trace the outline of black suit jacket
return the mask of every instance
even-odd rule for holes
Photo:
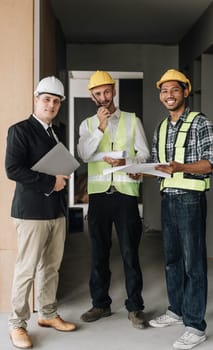
[[[16,218],[40,220],[53,219],[66,214],[66,205],[65,190],[54,192],[47,196],[53,189],[55,182],[55,176],[53,176],[31,170],[32,165],[35,163],[49,151],[55,144],[48,135],[43,126],[31,115],[29,118],[10,127],[8,131],[7,141],[6,158],[5,162],[6,172],[9,179],[16,181],[16,187],[12,203],[11,216]],[[58,131],[54,126],[54,130],[59,138]]]

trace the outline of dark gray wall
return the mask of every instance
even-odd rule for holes
[[[172,68],[181,69],[187,73],[188,71],[193,86],[200,84],[198,96],[195,97],[199,101],[192,100],[192,107],[198,106],[202,112],[206,113],[209,119],[213,120],[213,101],[212,97],[213,85],[212,79],[213,69],[213,20],[213,3],[188,34],[183,39],[179,47],[175,46],[147,45],[133,44],[77,45],[68,45],[67,50],[67,66],[68,70],[93,70],[102,69],[112,71],[141,71],[144,73],[143,94],[143,121],[150,147],[154,129],[159,120],[164,117],[166,112],[159,101],[158,94],[155,84],[158,79],[167,69]],[[159,187],[155,179],[149,178],[144,178],[143,194],[144,212],[144,227],[147,232],[154,230],[160,230],[161,226],[160,221],[160,204]],[[208,256],[213,256],[213,237],[212,233],[213,221],[213,217],[211,213],[213,206],[212,190],[207,194],[208,202],[207,233],[207,238]]]
[[[213,52],[213,1],[212,3],[203,15],[191,30],[183,39],[179,46],[179,57],[180,67],[183,68],[193,65],[193,61],[198,58],[204,53],[209,51]]]
[[[165,115],[165,111],[159,101],[158,92],[156,88],[156,82],[167,68],[178,68],[178,47],[174,46],[119,44],[112,44],[104,45],[98,44],[96,45],[68,45],[67,50],[67,68],[69,71],[74,70],[87,70],[91,71],[101,69],[111,71],[138,71],[144,73],[143,90],[143,121],[150,147],[151,148],[152,137],[154,129],[157,124]],[[144,226],[146,231],[150,231],[154,230],[158,231],[161,229],[160,220],[160,205],[159,186],[155,179],[151,178],[144,178],[143,194],[144,214]]]
[[[199,93],[196,97],[197,101],[192,99],[192,107],[198,106],[202,112],[206,113],[209,119],[213,120],[213,101],[212,97],[213,85],[213,81],[212,77],[213,71],[213,2],[204,14],[191,30],[183,39],[179,46],[144,45],[138,44],[72,45],[68,45],[67,50],[67,70],[95,70],[100,69],[112,71],[139,71],[144,73],[143,92],[143,121],[150,147],[154,129],[159,120],[164,117],[166,112],[159,101],[158,92],[155,86],[156,82],[159,78],[167,69],[172,68],[180,69],[188,73],[193,85],[200,84]],[[160,204],[159,187],[155,179],[151,178],[144,178],[143,194],[144,212],[144,227],[147,232],[154,230],[160,230],[161,226],[160,221]],[[213,216],[211,213],[213,206],[213,189],[207,194],[208,202],[207,233],[207,238],[208,256],[213,257],[213,237],[212,233],[213,221]]]
[[[199,106],[201,111],[206,114],[209,119],[213,121],[213,100],[212,96],[213,86],[213,2],[189,33],[185,36],[180,45],[179,50],[179,62],[182,69],[187,69],[194,89],[197,89],[198,93],[194,95],[193,99],[197,99],[195,106]],[[207,248],[209,257],[213,257],[213,236],[212,232],[213,224],[213,217],[212,213],[213,203],[213,188],[207,194],[208,213],[207,216]]]

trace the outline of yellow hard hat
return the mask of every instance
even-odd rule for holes
[[[161,84],[166,82],[169,81],[177,81],[186,84],[186,88],[187,86],[190,94],[192,88],[189,79],[182,73],[181,72],[174,69],[169,69],[163,74],[159,81],[157,81],[156,85],[159,90],[161,85]]]
[[[102,86],[100,85],[113,84],[114,86],[115,82],[110,75],[110,74],[104,71],[101,71],[97,70],[96,72],[92,74],[89,81],[88,88],[90,90],[95,87]]]

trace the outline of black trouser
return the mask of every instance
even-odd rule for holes
[[[89,231],[91,239],[92,253],[92,261],[90,281],[90,291],[93,302],[93,306],[101,308],[108,307],[112,301],[109,295],[109,289],[111,276],[111,272],[109,266],[110,250],[112,243],[112,226],[114,222],[117,234],[124,267],[127,296],[125,304],[128,311],[142,310],[144,308],[142,296],[141,295],[143,283],[138,254],[138,250],[142,232],[142,226],[141,219],[139,215],[137,197],[122,194],[118,192],[111,194],[104,193],[98,194],[93,194],[89,196],[89,204],[88,217]]]

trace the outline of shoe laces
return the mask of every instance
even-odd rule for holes
[[[170,319],[170,316],[166,315],[168,314],[164,314],[162,315],[157,318],[157,320],[162,321]]]
[[[21,335],[27,334],[27,333],[26,329],[22,328],[23,327],[19,327],[17,329],[16,327],[17,334],[18,332],[20,336]]]
[[[56,319],[62,322],[63,323],[65,323],[65,321],[58,315],[57,314]]]
[[[185,340],[191,338],[194,334],[188,331],[186,331],[181,337],[181,339]]]

